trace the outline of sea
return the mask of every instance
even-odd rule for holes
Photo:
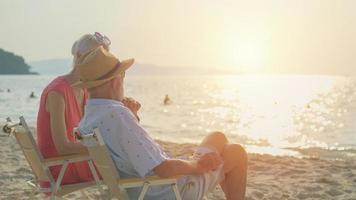
[[[142,125],[153,138],[161,140],[179,143],[198,143],[208,134],[213,131],[220,131],[225,132],[231,142],[242,144],[249,152],[254,153],[278,155],[343,158],[356,157],[356,77],[304,75],[265,75],[173,76],[155,76],[138,75],[125,77],[125,96],[133,97],[141,103],[142,107],[139,113]],[[15,122],[19,116],[24,116],[30,125],[35,127],[41,91],[56,76],[42,75],[26,75],[16,76],[0,76],[0,125],[10,116]],[[172,101],[171,105],[163,105],[163,98],[168,94]],[[35,94],[36,98],[30,98],[31,91]]]

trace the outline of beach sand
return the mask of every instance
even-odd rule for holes
[[[347,160],[327,160],[315,158],[297,158],[293,157],[249,154],[249,163],[247,191],[247,200],[256,200],[301,199],[324,199],[356,200],[356,160],[351,159]],[[25,181],[33,177],[32,173],[14,137],[8,137],[4,133],[0,133],[0,173],[0,199],[27,199],[27,195],[31,194],[32,188],[27,185]],[[194,144],[180,144],[158,141],[161,146],[172,156],[188,156],[192,154],[196,145]],[[225,199],[221,190],[218,186],[212,193],[208,195],[207,199],[214,200]],[[94,199],[98,198],[98,192],[96,188],[87,189],[88,196]],[[80,193],[77,192],[64,197],[71,199],[88,199]],[[42,195],[37,195],[37,199],[43,199]]]

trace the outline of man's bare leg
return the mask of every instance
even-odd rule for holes
[[[221,186],[228,200],[243,200],[245,196],[246,189],[247,169],[247,154],[245,150],[239,145],[235,144],[228,144],[228,141],[224,134],[220,132],[214,132],[205,137],[201,145],[210,146],[215,147],[222,157],[224,164],[225,180],[220,183]]]
[[[247,154],[245,150],[241,146],[237,144],[227,144],[222,155],[224,162],[224,167],[225,177],[224,181],[220,184],[228,200],[244,200],[246,191],[247,171]]]

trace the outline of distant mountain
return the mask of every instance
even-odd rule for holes
[[[40,74],[49,75],[60,75],[68,73],[71,70],[72,66],[72,61],[69,59],[46,59],[48,60],[43,60],[30,62],[31,67],[32,65],[32,70]]]
[[[134,66],[127,71],[127,74],[134,75],[196,75],[217,74],[226,74],[226,71],[192,67],[163,67],[150,64],[135,63]],[[72,68],[72,61],[69,59],[48,59],[50,60],[45,60],[30,62],[32,67],[33,71],[40,73],[38,74],[53,75],[59,75],[69,73]]]
[[[147,64],[137,63],[131,68],[127,71],[128,74],[137,75],[210,75],[215,74],[213,75],[220,74],[224,74],[228,73],[227,71],[214,69],[197,67],[176,67],[172,66],[166,67],[157,66],[152,64]]]
[[[11,52],[6,51],[2,49],[0,49],[0,74],[37,74],[30,71],[31,66],[26,63],[23,57],[22,57]]]

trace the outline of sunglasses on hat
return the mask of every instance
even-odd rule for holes
[[[111,43],[110,39],[106,36],[99,33],[100,32],[95,32],[93,36],[94,36],[95,40],[100,44],[106,47],[109,47]]]

